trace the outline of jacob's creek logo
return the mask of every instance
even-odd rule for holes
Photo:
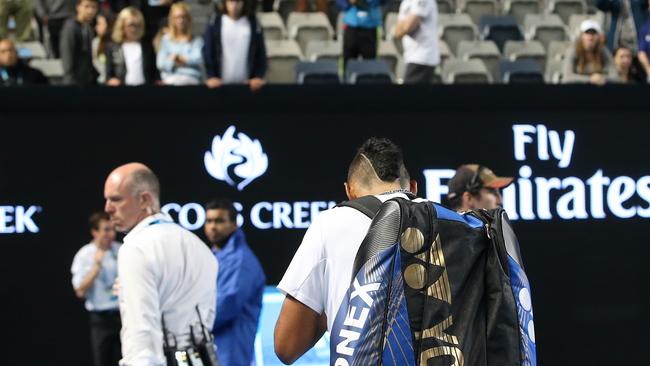
[[[39,206],[14,206],[0,205],[0,234],[12,234],[33,233],[38,233],[40,230],[34,219],[34,215],[41,212],[42,208]]]
[[[235,137],[236,126],[230,126],[224,133],[222,137],[218,135],[213,138],[211,150],[206,152],[204,156],[204,162],[207,172],[214,178],[218,180],[223,181],[241,191],[252,181],[265,173],[268,167],[268,157],[264,152],[258,139],[253,140],[245,134],[241,132],[237,133],[237,137]]]
[[[650,176],[646,175],[637,179],[626,176],[611,177],[605,174],[604,169],[598,169],[587,179],[573,176],[563,177],[535,177],[533,170],[527,163],[535,158],[540,161],[555,161],[558,169],[565,169],[571,166],[577,136],[573,130],[557,131],[549,129],[544,125],[517,124],[512,126],[514,145],[514,159],[523,163],[519,170],[519,177],[509,186],[503,190],[503,205],[511,219],[533,220],[537,219],[548,220],[556,216],[562,219],[602,219],[607,217],[608,213],[619,218],[650,217]],[[439,203],[442,196],[448,193],[448,187],[443,182],[453,177],[455,171],[451,169],[428,169],[423,171],[426,181],[426,194],[428,199]],[[531,154],[534,147],[536,154]]]

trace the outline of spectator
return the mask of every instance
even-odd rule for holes
[[[637,41],[640,37],[641,27],[645,24],[648,19],[648,0],[597,0],[596,3],[597,8],[610,15],[607,23],[609,26],[606,36],[607,40],[607,46],[611,52],[620,45],[635,47],[638,45]]]
[[[404,59],[406,63],[406,69],[404,79],[404,84],[426,84],[431,83],[436,65],[440,64],[440,60],[437,31],[437,22],[438,14],[436,0],[403,0],[400,5],[398,19],[395,29],[395,37],[402,40],[404,52]]]
[[[614,53],[614,61],[619,77],[620,82],[627,84],[646,83],[647,76],[639,62],[633,55],[631,49],[627,47],[618,47]]]
[[[110,86],[118,86],[122,85],[133,86],[148,84],[153,84],[159,80],[158,73],[155,64],[155,55],[152,43],[143,40],[145,28],[144,19],[142,13],[134,7],[127,7],[120,12],[116,21],[112,36],[112,42],[107,46],[106,57],[106,84]]]
[[[104,212],[95,212],[89,219],[91,233],[93,240],[84,246],[76,253],[71,268],[73,288],[77,297],[85,300],[85,308],[89,312],[90,324],[90,337],[94,362],[94,366],[116,366],[121,356],[120,332],[121,324],[117,297],[113,293],[113,286],[117,277],[117,259],[121,244],[115,241],[115,230],[108,215]]]
[[[206,29],[204,36],[203,58],[205,63],[208,79],[206,83],[209,88],[215,88],[225,84],[248,84],[252,91],[258,91],[265,83],[264,79],[267,67],[266,52],[263,32],[253,12],[248,5],[245,0],[225,0],[225,8],[222,15],[215,17],[214,21]]]
[[[580,35],[575,43],[575,47],[569,47],[566,52],[564,61],[563,74],[563,83],[590,83],[596,85],[600,85],[618,80],[618,75],[614,66],[611,54],[605,47],[601,29],[599,23],[593,20],[587,19],[580,24]]]
[[[644,69],[646,74],[650,77],[650,19],[642,26],[639,37],[639,43],[638,58]],[[650,4],[650,0],[648,1]]]
[[[17,51],[13,42],[9,39],[0,40],[0,86],[16,86],[29,85],[48,84],[48,80],[40,71],[30,67],[18,58]]]
[[[306,12],[310,11],[309,6],[309,0],[297,0],[296,2],[295,11],[300,12]],[[323,13],[328,14],[328,0],[315,0],[316,6],[316,10]]]
[[[108,10],[102,10],[96,19],[95,30],[96,36],[93,40],[92,44],[93,60],[94,66],[99,72],[99,83],[105,83],[106,69],[106,47],[109,42],[115,19],[113,14]]]
[[[344,26],[343,45],[343,55],[345,64],[350,59],[355,59],[359,57],[371,59],[376,57],[377,47],[377,29],[382,23],[381,7],[386,0],[336,0],[340,9],[345,12],[343,19]]]
[[[91,24],[97,13],[98,7],[97,0],[77,0],[76,11],[76,17],[68,19],[65,23],[61,32],[60,46],[60,50],[64,74],[63,83],[69,85],[95,85],[99,75],[93,64],[92,47],[92,40],[94,36]]]
[[[502,199],[501,190],[509,185],[513,181],[513,177],[501,177],[494,174],[491,169],[481,165],[475,164],[464,164],[457,169],[455,174],[450,180],[448,184],[449,192],[446,198],[448,206],[456,211],[461,212],[477,209],[493,209],[502,206]]]
[[[248,246],[244,232],[237,226],[237,213],[231,201],[226,199],[219,199],[206,204],[206,216],[204,232],[210,246],[219,264],[219,269],[217,277],[217,311],[212,331],[217,349],[217,354],[221,365],[236,366],[248,366],[252,364],[255,337],[262,303],[265,281],[265,276],[258,259]]]
[[[203,44],[201,37],[193,37],[192,32],[191,16],[188,5],[184,3],[177,3],[171,6],[168,29],[168,33],[162,36],[160,47],[157,57],[157,66],[161,74],[163,82],[170,85],[198,85],[201,81],[201,66],[202,62],[201,51]]]
[[[35,10],[36,14],[41,20],[43,26],[46,26],[49,34],[49,43],[50,49],[54,58],[61,58],[59,44],[61,31],[66,20],[75,16],[74,3],[69,0],[36,0],[35,5]]]
[[[8,25],[9,17],[13,17],[16,25],[16,40],[20,42],[30,41],[32,37],[31,28],[32,6],[32,0],[0,0],[0,39],[6,38],[8,35]]]

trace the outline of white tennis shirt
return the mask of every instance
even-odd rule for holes
[[[351,283],[352,273],[355,257],[362,241],[366,235],[371,221],[366,215],[355,209],[348,207],[334,207],[319,214],[309,227],[283,278],[277,288],[286,295],[290,295],[313,310],[320,314],[324,311],[327,316],[328,330],[330,330],[343,299]],[[403,192],[375,196],[383,202],[395,197],[408,198]]]

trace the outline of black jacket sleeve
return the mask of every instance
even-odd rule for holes
[[[265,77],[267,69],[267,59],[265,43],[264,36],[262,28],[257,19],[253,18],[253,25],[254,25],[252,34],[253,40],[254,48],[251,72],[251,78],[259,78],[263,79]]]
[[[72,85],[77,83],[74,72],[75,70],[75,62],[76,30],[75,22],[73,19],[69,19],[64,25],[60,35],[60,52],[63,68],[63,85]]]
[[[216,37],[215,32],[216,27],[220,27],[220,21],[218,16],[213,23],[208,25],[204,33],[204,45],[202,51],[203,60],[204,60],[206,74],[208,78],[221,77],[220,62],[218,54],[220,54],[217,49],[220,49],[220,39]]]

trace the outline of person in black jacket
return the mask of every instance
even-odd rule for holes
[[[145,27],[144,17],[140,11],[133,7],[127,7],[120,12],[114,27],[111,43],[106,46],[106,85],[115,86],[125,85],[134,86],[146,84],[154,84],[160,80],[156,66],[155,53],[152,43],[143,39]]]
[[[265,83],[264,79],[267,68],[266,52],[264,38],[262,29],[247,1],[241,0],[226,0],[222,15],[217,15],[214,20],[206,29],[204,36],[203,56],[206,69],[207,79],[206,83],[209,88],[215,88],[225,84],[248,84],[252,91],[258,91]]]
[[[99,74],[93,65],[92,46],[92,41],[94,34],[91,24],[98,11],[98,5],[97,0],[77,0],[76,11],[76,17],[67,20],[63,27],[60,37],[60,52],[63,65],[64,73],[63,83],[69,85],[96,85]]]
[[[47,78],[38,70],[30,67],[17,58],[17,51],[13,42],[9,39],[0,40],[0,86],[12,86],[35,85],[41,84],[45,85],[49,83]]]

